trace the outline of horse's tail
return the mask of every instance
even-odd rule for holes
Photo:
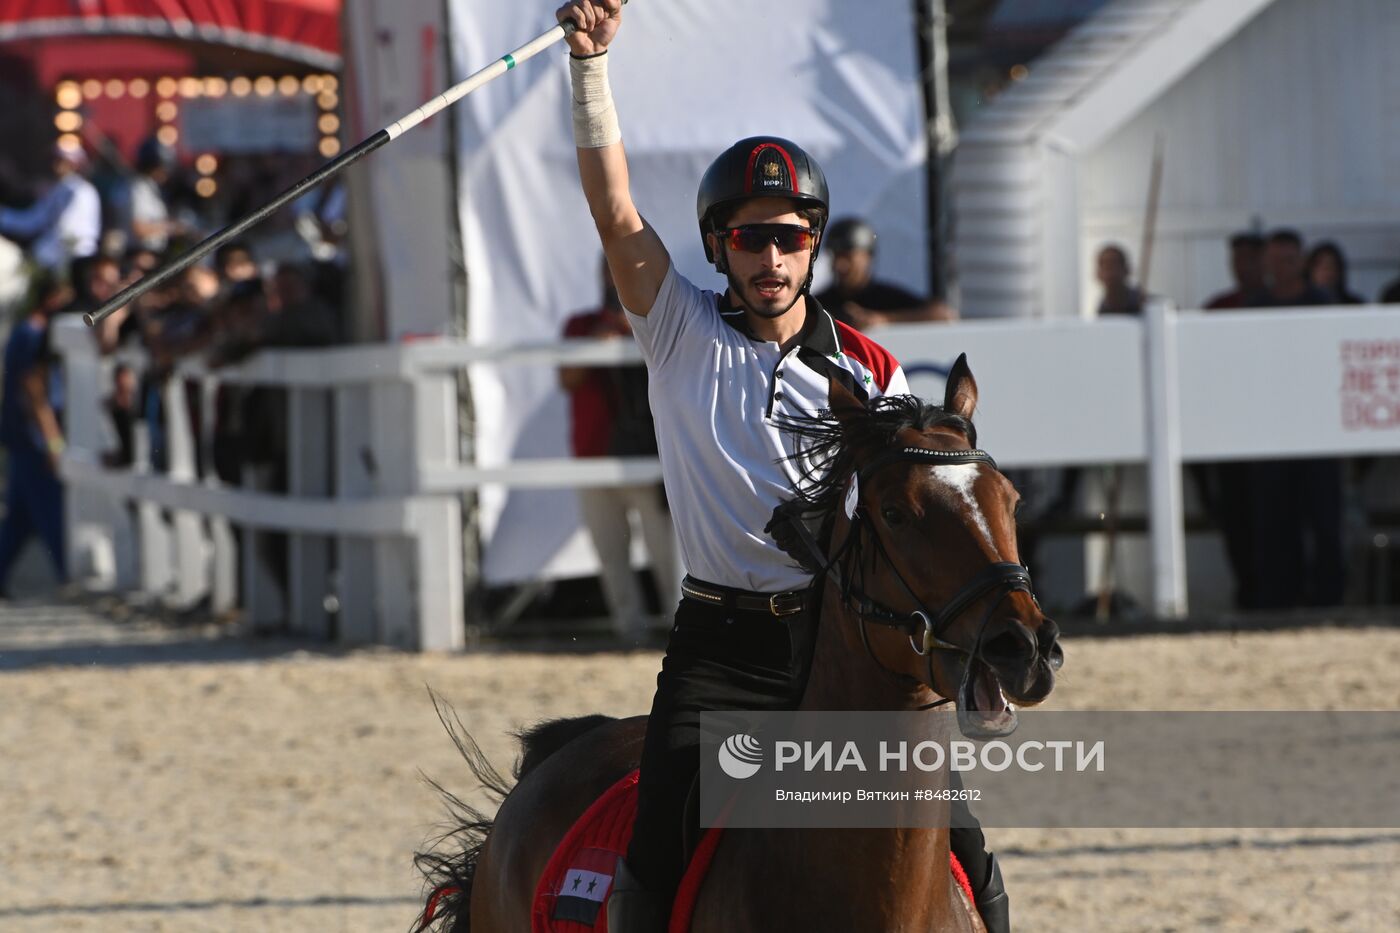
[[[412,929],[417,933],[433,929],[449,933],[470,933],[471,892],[480,855],[495,820],[429,778],[429,783],[442,795],[449,813],[446,831],[431,841],[429,849],[415,854],[414,865],[422,872],[431,893]],[[521,755],[513,770],[513,781],[508,781],[493,766],[454,712],[433,693],[435,711],[476,779],[497,804],[507,796],[514,785],[572,739],[614,719],[598,715],[542,722],[515,734],[521,745]]]

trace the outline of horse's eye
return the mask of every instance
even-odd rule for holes
[[[895,507],[886,506],[881,509],[881,515],[886,524],[890,526],[896,526],[904,523],[904,516],[902,512]]]

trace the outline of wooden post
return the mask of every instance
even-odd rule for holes
[[[330,398],[326,390],[297,387],[288,389],[288,440],[289,456],[288,495],[300,498],[327,496],[330,492]],[[329,536],[305,533],[291,533],[288,544],[289,578],[288,611],[292,632],[318,639],[327,639],[330,634],[330,620],[327,608],[331,566],[330,540]]]
[[[337,498],[354,499],[371,497],[376,493],[378,464],[371,440],[372,398],[374,384],[355,384],[337,387],[334,391],[335,494]],[[378,615],[375,597],[374,541],[362,537],[341,535],[337,537],[337,569],[335,575],[335,594],[338,605],[337,640],[349,644],[364,644],[375,642]]]
[[[1149,425],[1149,449],[1148,470],[1154,606],[1155,614],[1161,618],[1180,618],[1187,614],[1187,591],[1182,471],[1175,313],[1164,300],[1154,299],[1144,310],[1147,387],[1146,399]]]

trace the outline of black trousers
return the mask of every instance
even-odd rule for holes
[[[699,768],[699,713],[729,710],[778,711],[797,707],[810,659],[812,625],[810,612],[780,618],[765,612],[739,611],[684,598],[677,609],[647,727],[640,768],[638,811],[626,861],[636,877],[650,890],[669,893],[678,887],[685,865],[682,823],[688,791]]]
[[[1254,609],[1284,609],[1305,606],[1340,606],[1345,588],[1342,461],[1334,459],[1272,461],[1252,464],[1252,525],[1254,552]]]
[[[801,700],[810,667],[819,607],[782,619],[765,612],[736,611],[686,598],[680,602],[657,684],[642,753],[637,817],[627,856],[628,868],[650,890],[666,893],[677,889],[685,867],[683,823],[688,792],[699,769],[699,713],[728,710],[775,711],[795,709]],[[968,874],[975,893],[983,890],[989,869],[983,834],[961,802],[952,822],[970,827],[950,830],[950,844]]]

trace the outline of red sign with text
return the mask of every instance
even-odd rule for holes
[[[1341,343],[1342,384],[1341,389],[1343,423],[1346,429],[1355,431],[1400,429],[1400,340],[1348,340]]]

